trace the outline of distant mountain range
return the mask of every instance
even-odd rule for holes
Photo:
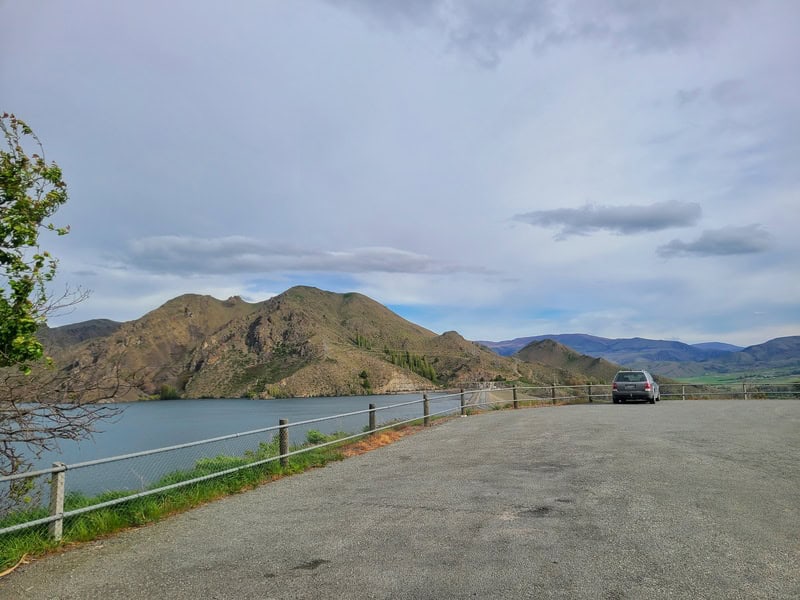
[[[630,368],[645,368],[663,376],[676,378],[698,376],[710,373],[730,373],[746,371],[760,372],[770,370],[778,370],[785,374],[800,374],[800,336],[782,337],[757,345],[744,348],[717,342],[689,345],[680,342],[639,338],[612,339],[582,334],[551,334],[518,338],[499,342],[484,341],[476,342],[504,356],[513,355],[531,343],[546,340],[552,340],[586,355],[602,358]]]

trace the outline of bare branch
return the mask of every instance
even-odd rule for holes
[[[66,369],[58,369],[42,360],[28,375],[10,367],[0,370],[0,474],[6,475],[28,470],[32,462],[47,452],[56,450],[60,441],[87,439],[94,433],[97,421],[119,415],[119,409],[111,402],[123,395],[133,386],[133,377],[122,377],[118,364],[112,367],[95,365],[90,369],[81,369],[80,377]]]

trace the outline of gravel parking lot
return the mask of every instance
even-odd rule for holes
[[[499,411],[447,421],[387,447],[199,508],[159,523],[30,563],[0,581],[0,599],[225,598],[559,598],[614,599],[657,598],[797,599],[800,592],[800,401],[663,401],[656,405],[587,405]]]

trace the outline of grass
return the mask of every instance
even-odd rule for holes
[[[800,383],[800,376],[793,374],[783,376],[769,377],[767,378],[745,372],[742,373],[709,374],[695,377],[683,378],[676,380],[680,383],[702,385],[712,385],[753,384],[765,382],[778,385],[795,384]]]
[[[694,377],[683,377],[676,380],[679,383],[694,384],[705,384],[709,385],[720,384],[764,383],[775,384],[795,384],[800,383],[800,372],[794,367],[785,367],[766,370],[760,370],[756,372],[750,371],[744,371],[725,373],[708,373]]]

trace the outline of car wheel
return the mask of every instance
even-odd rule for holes
[[[655,404],[656,400],[656,397],[654,396],[649,399],[650,404]]]

